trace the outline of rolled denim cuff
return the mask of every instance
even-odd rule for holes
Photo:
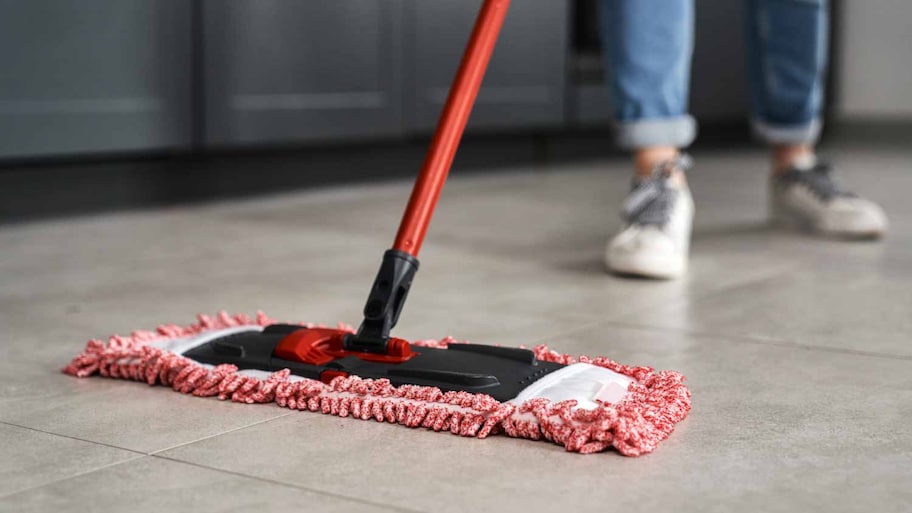
[[[780,125],[772,124],[756,119],[752,121],[753,131],[757,137],[770,144],[811,144],[816,142],[819,137],[822,126],[820,119],[814,119],[805,123],[794,125]]]
[[[630,121],[617,122],[616,127],[617,145],[625,149],[635,149],[652,146],[670,146],[681,148],[689,146],[695,139],[697,132],[697,123],[693,117],[687,115],[673,118],[659,118]]]

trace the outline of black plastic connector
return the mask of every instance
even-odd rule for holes
[[[416,258],[402,251],[390,249],[384,253],[383,260],[373,284],[364,308],[364,320],[356,334],[347,336],[344,341],[344,350],[385,354],[390,332],[397,322],[415,274],[420,264]]]

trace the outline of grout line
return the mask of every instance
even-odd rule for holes
[[[651,332],[683,334],[699,338],[728,339],[738,343],[743,343],[781,347],[859,356],[898,360],[912,360],[912,355],[906,355],[841,348],[836,348],[787,340],[773,337],[767,337],[728,333],[721,333],[690,330],[615,321],[607,321],[601,324],[623,328]]]
[[[0,420],[0,424],[5,424],[11,426],[33,431],[53,436],[64,438],[96,445],[120,450],[133,453],[142,456],[148,455],[145,452],[96,441],[81,438],[74,436],[62,434],[19,424],[2,420]]]
[[[285,482],[242,473],[162,455],[162,452],[258,425],[267,423],[296,413],[294,410],[280,416],[260,421],[217,434],[201,438],[200,439],[149,453],[84,439],[77,437],[55,433],[5,421],[0,421],[3,424],[44,434],[124,451],[133,456],[123,460],[83,471],[64,477],[6,493],[0,494],[0,498],[5,498],[80,477],[115,466],[145,458],[154,458],[207,469],[213,471],[308,492],[337,499],[364,504],[384,509],[406,513],[418,513],[418,511],[391,505],[379,503],[355,497],[320,490]]]
[[[158,454],[153,454],[149,457],[165,460],[227,474],[280,486],[308,492],[336,499],[354,502],[399,512],[408,513],[420,513],[419,511],[392,505],[375,502],[357,497],[334,493],[294,484],[283,481],[246,474],[239,472],[194,462],[179,459]]]
[[[126,463],[138,460],[149,456],[141,454],[135,454],[133,457],[117,462],[105,465],[61,478],[52,480],[47,482],[6,493],[0,494],[0,499],[8,498],[20,494],[25,493],[80,477]]]
[[[270,418],[261,420],[248,424],[210,435],[205,436],[197,439],[185,442],[172,446],[146,453],[142,453],[151,456],[157,456],[166,451],[182,447],[206,440],[245,429],[274,421],[296,413],[296,410],[291,410]],[[269,403],[268,406],[273,404]]]

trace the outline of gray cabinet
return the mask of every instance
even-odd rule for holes
[[[396,138],[433,129],[482,0],[82,0],[73,3],[56,0],[0,0],[0,158],[190,148],[195,142],[210,147],[366,138]],[[470,121],[470,128],[501,129],[560,126],[564,123],[565,66],[568,30],[568,3],[551,0],[516,0],[512,5]]]
[[[190,69],[190,3],[185,0],[81,0],[75,3],[56,0],[0,0],[0,158],[110,151],[124,151],[182,147],[190,144]]]
[[[402,133],[401,75],[402,5],[401,0],[313,0],[293,2],[285,0],[204,0],[204,45],[205,137],[207,143],[214,145],[287,142],[314,139],[357,137],[395,136]]]
[[[503,128],[558,126],[564,122],[564,92],[568,21],[568,2],[552,0],[518,0],[512,2],[469,123],[469,128],[498,129]],[[408,11],[407,69],[410,107],[406,109],[407,121],[412,130],[426,131],[434,126],[457,68],[480,6],[480,0],[410,0],[407,5]]]

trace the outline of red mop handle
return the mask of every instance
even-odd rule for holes
[[[417,257],[440,194],[444,185],[496,42],[509,5],[510,0],[485,0],[478,16],[458,71],[452,85],[423,165],[415,184],[401,223],[393,248]]]

